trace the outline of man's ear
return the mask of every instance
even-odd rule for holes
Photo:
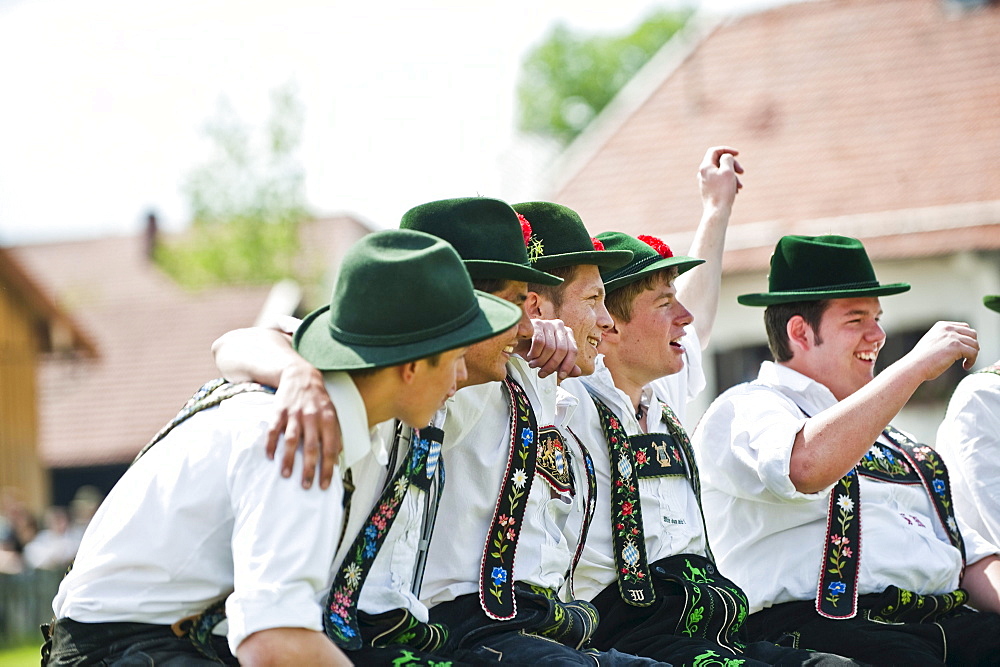
[[[789,319],[786,325],[786,333],[794,355],[794,349],[808,350],[814,345],[814,333],[811,327],[801,315],[795,315]]]
[[[421,360],[417,360],[398,365],[400,379],[405,384],[412,384],[417,372],[417,367]]]
[[[547,299],[536,292],[528,291],[527,298],[524,304],[524,309],[530,319],[553,319],[553,317],[544,315],[543,310],[550,305]]]

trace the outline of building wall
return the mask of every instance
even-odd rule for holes
[[[969,322],[978,331],[981,350],[976,370],[1000,360],[1000,315],[983,307],[982,297],[987,294],[1000,294],[1000,253],[963,253],[948,256],[898,261],[875,262],[876,274],[881,283],[908,282],[913,286],[909,292],[882,298],[883,315],[882,323],[890,341],[904,332],[927,329],[937,320],[954,320]],[[705,355],[707,389],[689,408],[689,422],[693,424],[715,397],[716,378],[715,353],[753,345],[766,345],[763,317],[764,309],[741,306],[735,301],[739,294],[766,291],[767,280],[765,272],[726,275],[723,280],[719,309],[710,345]],[[933,444],[937,427],[944,414],[947,401],[943,399],[906,408],[893,423],[929,444]]]
[[[38,363],[38,332],[35,328],[35,321],[26,305],[16,296],[17,292],[0,284],[0,491],[12,491],[33,510],[39,511],[47,504],[49,496],[48,477],[44,474],[37,452],[38,432],[36,371]]]

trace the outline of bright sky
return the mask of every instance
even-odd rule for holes
[[[306,110],[301,159],[306,171],[308,203],[320,214],[349,212],[380,226],[393,226],[408,207],[432,199],[477,194],[514,197],[522,193],[502,193],[501,164],[509,164],[514,135],[515,89],[521,57],[560,19],[581,30],[608,32],[633,27],[657,5],[677,6],[676,0],[475,0],[373,1],[265,0],[173,0],[169,3],[126,0],[0,0],[0,245],[137,232],[148,209],[155,209],[168,229],[183,227],[189,215],[180,187],[184,177],[207,157],[210,145],[202,130],[224,97],[247,123],[260,127],[268,114],[270,90],[293,81]],[[701,8],[717,13],[743,11],[778,4],[783,0],[703,0]]]

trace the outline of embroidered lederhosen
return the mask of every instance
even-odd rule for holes
[[[421,623],[406,610],[395,610],[374,616],[362,614],[357,608],[364,582],[378,553],[398,514],[398,509],[411,485],[427,491],[437,475],[438,486],[443,486],[444,467],[440,463],[440,449],[444,434],[440,429],[429,427],[412,432],[407,459],[388,482],[348,550],[329,591],[324,612],[324,631],[335,643],[349,651],[359,650],[366,644],[378,648],[393,644],[403,644],[422,651],[435,651],[447,638],[447,629],[437,624]],[[398,445],[399,432],[397,428],[395,441]]]
[[[965,549],[954,514],[947,471],[943,462],[933,449],[912,442],[902,433],[888,425],[883,434],[891,444],[875,443],[857,465],[834,486],[830,498],[823,556],[815,604],[817,612],[828,619],[844,619],[856,617],[858,606],[858,579],[861,545],[861,517],[860,476],[896,484],[921,485],[931,500],[938,518],[953,546],[961,552],[964,569]],[[907,608],[914,599],[930,607],[946,610],[964,604],[969,597],[962,589],[942,596],[922,596],[900,589],[900,608]],[[888,620],[888,610],[867,610],[866,614],[875,619]]]
[[[611,463],[611,494],[615,556],[618,573],[619,588],[625,601],[636,606],[648,606],[656,596],[649,584],[637,479],[644,477],[682,476],[688,479],[697,502],[702,521],[708,560],[714,562],[707,536],[701,504],[700,479],[690,440],[675,414],[666,404],[662,405],[662,418],[668,428],[668,434],[657,433],[629,436],[611,409],[597,398],[592,396],[600,417],[603,432],[608,443]]]
[[[509,374],[503,382],[509,400],[511,413],[511,430],[508,460],[492,521],[486,537],[481,564],[479,587],[480,605],[487,616],[496,620],[510,620],[516,616],[517,606],[513,590],[514,561],[526,504],[536,469],[536,441],[538,433],[534,412],[522,387]]]
[[[592,396],[598,411],[611,456],[612,530],[621,601],[632,607],[655,606],[657,618],[675,625],[662,628],[670,634],[702,639],[741,652],[744,646],[739,634],[749,611],[748,599],[736,584],[718,573],[705,535],[707,556],[692,554],[677,554],[649,564],[646,559],[638,483],[639,478],[671,476],[686,476],[701,509],[700,482],[692,447],[685,431],[674,413],[664,404],[662,417],[670,432],[628,436],[620,421],[604,403]],[[661,601],[657,599],[652,579],[670,582],[683,593]],[[674,604],[674,597],[682,602]]]

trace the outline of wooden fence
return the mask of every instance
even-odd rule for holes
[[[39,647],[42,641],[38,625],[49,622],[52,618],[52,600],[64,575],[62,570],[36,570],[14,575],[0,573],[0,645],[9,645],[25,640],[37,639]]]

